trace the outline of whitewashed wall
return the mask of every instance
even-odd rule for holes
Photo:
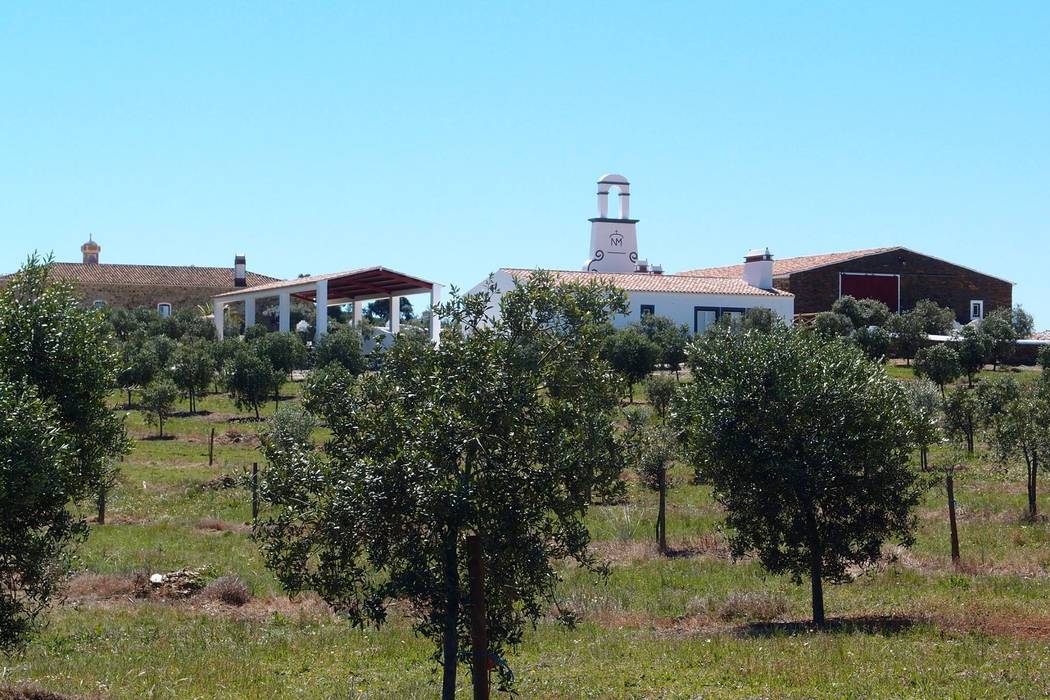
[[[642,292],[628,292],[629,314],[614,319],[614,327],[624,327],[639,321],[642,305],[652,305],[656,315],[670,318],[679,324],[686,324],[691,334],[694,329],[694,310],[697,306],[727,308],[769,308],[789,325],[793,322],[794,310],[794,297],[788,296],[718,295],[713,294]],[[506,291],[513,287],[513,280],[508,273],[497,271],[493,278],[499,290]],[[499,294],[494,294],[489,316],[494,316],[499,306]],[[486,290],[487,280],[470,289],[470,294]]]

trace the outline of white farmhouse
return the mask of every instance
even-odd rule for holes
[[[694,333],[700,333],[721,318],[741,315],[750,308],[768,308],[789,324],[794,320],[794,298],[792,294],[773,287],[773,258],[767,248],[747,252],[741,274],[734,277],[694,276],[663,274],[661,267],[639,260],[636,229],[637,219],[629,219],[629,182],[621,175],[609,174],[598,180],[598,217],[591,219],[591,240],[587,260],[582,270],[551,270],[557,279],[567,282],[607,281],[627,293],[629,304],[629,314],[615,318],[614,325],[622,327],[638,321],[647,313],[663,316],[685,325]],[[491,275],[497,290],[493,303],[493,314],[498,311],[499,294],[513,288],[516,279],[525,279],[535,271],[518,268],[500,268]],[[611,189],[617,189],[619,201],[619,217],[609,218],[608,200]],[[490,283],[486,280],[473,287],[471,293],[484,291]]]

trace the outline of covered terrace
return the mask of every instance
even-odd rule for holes
[[[361,324],[362,302],[386,298],[390,305],[388,329],[393,336],[400,331],[400,297],[418,294],[430,294],[430,306],[440,302],[441,285],[383,267],[371,267],[352,271],[324,274],[268,283],[227,292],[213,297],[214,322],[219,340],[223,338],[226,307],[243,302],[243,314],[246,328],[256,323],[257,300],[278,298],[278,331],[290,332],[290,304],[292,298],[314,303],[316,309],[315,342],[328,332],[328,307],[353,303],[353,326]],[[432,313],[429,320],[429,334],[432,341],[438,342],[441,321]]]

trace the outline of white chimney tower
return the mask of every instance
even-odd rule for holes
[[[589,220],[591,224],[591,240],[588,260],[583,269],[587,271],[600,272],[634,273],[638,262],[638,252],[635,226],[638,220],[629,218],[629,182],[624,176],[616,174],[608,174],[601,177],[598,183],[598,216]],[[616,188],[619,201],[619,216],[615,218],[609,216],[609,198],[610,190]]]
[[[768,290],[773,288],[773,257],[769,250],[766,248],[750,250],[745,256],[742,276],[744,281],[754,287]]]

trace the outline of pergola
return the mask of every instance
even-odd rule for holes
[[[258,299],[278,298],[279,332],[290,331],[290,298],[314,302],[316,306],[315,340],[319,340],[327,331],[328,321],[327,307],[353,303],[353,325],[360,325],[362,301],[386,298],[390,300],[389,330],[392,335],[398,333],[400,328],[400,296],[429,293],[431,306],[440,302],[441,285],[382,267],[371,267],[357,270],[310,276],[258,285],[213,296],[214,321],[219,340],[223,338],[225,309],[229,304],[243,303],[245,327],[256,323],[256,303]],[[434,342],[439,340],[440,322],[435,314],[431,314],[429,324],[430,339]]]

